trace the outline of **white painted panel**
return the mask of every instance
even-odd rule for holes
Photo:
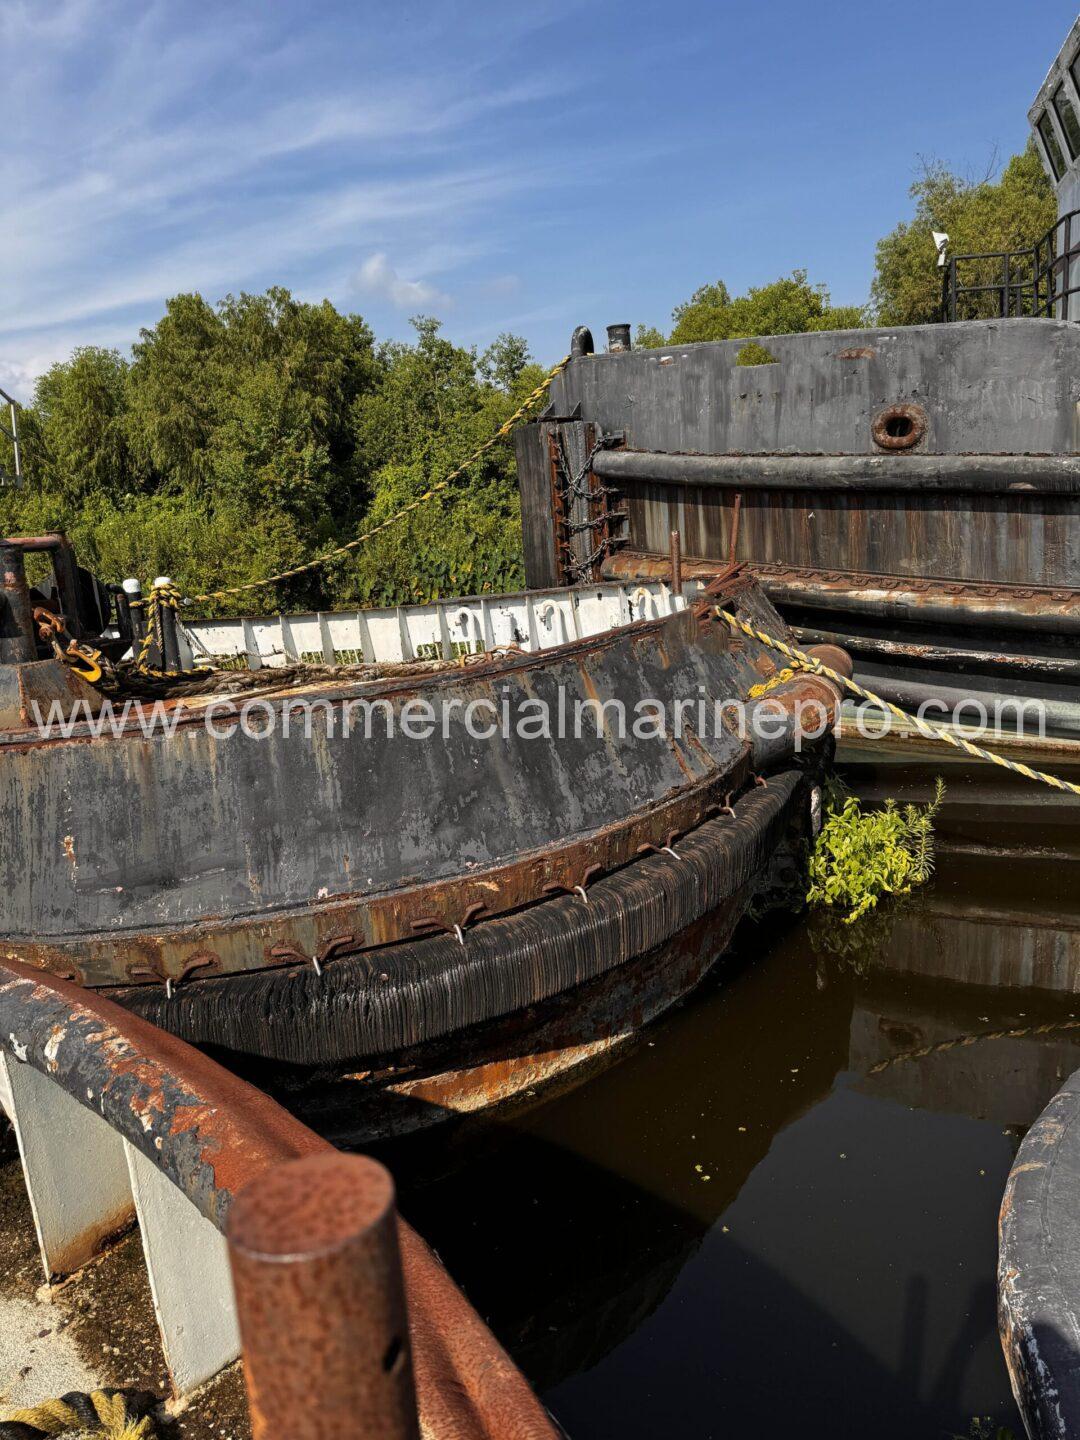
[[[357,611],[191,622],[188,626],[199,650],[215,656],[247,656],[252,668],[283,666],[294,655],[327,663],[400,662],[413,658],[450,658],[464,646],[473,653],[511,644],[530,650],[543,649],[596,635],[636,620],[661,618],[684,606],[701,592],[703,583],[692,578],[684,583],[682,597],[673,597],[667,584],[657,580],[634,585],[610,583],[494,597],[466,597],[425,605]]]
[[[129,1224],[134,1213],[123,1142],[102,1117],[86,1109],[51,1079],[5,1054],[0,1056],[0,1066],[10,1098],[10,1106],[46,1279],[68,1275],[87,1263],[112,1236]]]
[[[131,1186],[135,1199],[145,1256],[165,1356],[177,1396],[187,1394],[234,1361],[240,1355],[240,1342],[226,1241],[209,1220],[199,1213],[194,1204],[140,1153],[125,1143]]]

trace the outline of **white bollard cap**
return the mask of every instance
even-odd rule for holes
[[[136,578],[127,578],[122,581],[122,589],[124,593],[130,596],[141,596],[142,590],[140,581]]]
[[[172,582],[169,576],[159,576],[154,580],[153,584],[155,588],[162,587],[171,586]]]

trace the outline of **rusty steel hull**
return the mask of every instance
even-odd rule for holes
[[[804,679],[779,685],[768,697],[784,721],[766,740],[700,721],[717,701],[741,700],[776,668],[765,648],[732,636],[714,612],[718,600],[766,629],[782,625],[750,575],[735,568],[695,607],[536,654],[502,654],[436,673],[259,695],[262,734],[209,725],[207,700],[183,700],[164,707],[169,728],[145,733],[146,708],[99,733],[87,722],[46,738],[27,725],[0,732],[0,954],[103,991],[184,1038],[290,1064],[368,1063],[518,1012],[607,973],[671,940],[759,873],[805,799],[803,772],[818,765],[831,741],[809,742],[801,771],[791,771],[802,700],[833,720],[838,697],[824,682]],[[539,738],[515,728],[480,736],[461,719],[473,705],[516,715],[539,700],[554,718],[584,710],[593,719]],[[640,732],[603,707],[619,707],[631,719],[642,696],[671,716],[690,697],[681,732]],[[405,709],[419,700],[437,708],[443,724],[419,743],[404,733]],[[283,718],[309,703],[309,732],[289,734]],[[346,731],[341,716],[371,705],[363,731]]]
[[[146,1019],[199,1043],[296,1067],[335,1065],[347,1061],[384,1074],[411,1068],[416,1047],[439,1045],[444,1073],[494,1064],[490,1102],[504,1098],[496,1082],[500,1049],[482,1035],[477,1049],[476,1028],[504,1020],[541,1050],[543,1025],[533,1034],[534,1008],[620,970],[630,961],[681,945],[683,934],[715,912],[730,929],[765,876],[777,850],[805,825],[809,777],[801,768],[779,772],[733,797],[730,811],[679,837],[677,852],[646,855],[613,874],[596,878],[583,894],[560,896],[476,926],[463,947],[454,937],[435,936],[369,953],[332,958],[318,975],[309,966],[251,972],[225,979],[191,979],[168,998],[159,987],[132,987],[106,991]],[[586,1031],[562,1037],[568,1054],[542,1063],[549,1075],[584,1058],[592,1040]],[[685,979],[676,966],[661,977],[670,1001],[685,993]],[[629,980],[622,1015],[634,1019],[633,983]],[[650,1002],[652,1015],[662,1008],[663,994]],[[486,1084],[482,1073],[476,1077],[480,1094]]]
[[[744,367],[735,363],[743,341],[576,357],[554,385],[549,412],[517,435],[528,582],[547,585],[581,575],[585,558],[605,577],[668,576],[671,531],[680,534],[683,576],[737,560],[751,565],[778,611],[805,643],[838,643],[854,657],[856,679],[894,703],[939,717],[969,697],[1005,718],[994,728],[1080,737],[1080,441],[1073,383],[1079,342],[1073,326],[1009,321],[765,338],[775,364]],[[586,474],[574,473],[574,493],[588,489],[621,517],[621,528],[569,533],[559,495],[568,460],[583,451],[592,456]],[[911,420],[905,439],[891,435],[889,420]],[[1015,708],[1028,700],[1043,706],[1043,719]],[[563,471],[544,465],[553,448],[562,456]]]
[[[738,890],[663,943],[603,975],[497,1019],[433,1041],[401,1050],[389,1063],[358,1071],[344,1065],[309,1076],[258,1065],[252,1076],[308,1124],[340,1146],[357,1147],[436,1124],[452,1115],[465,1115],[512,1102],[527,1102],[540,1087],[572,1085],[614,1059],[644,1028],[693,991],[722,956],[755,888],[766,874],[792,864],[791,844],[785,842]],[[791,810],[788,840],[795,845],[804,837],[806,812],[800,801]]]

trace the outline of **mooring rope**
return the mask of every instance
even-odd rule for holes
[[[59,1398],[46,1400],[35,1406],[8,1412],[0,1423],[0,1440],[39,1440],[66,1435],[100,1436],[107,1440],[156,1440],[158,1432],[149,1412],[157,1403],[155,1397],[145,1393],[104,1389],[91,1392],[70,1392]]]
[[[493,434],[443,479],[378,525],[321,556],[286,570],[259,580],[189,597],[189,603],[203,603],[234,596],[271,586],[304,573],[315,571],[333,560],[358,549],[368,541],[449,488],[466,471],[512,431],[514,427],[547,392],[554,380],[568,365],[571,357],[567,355],[548,373],[507,420],[503,422]]]
[[[1080,1019],[1072,1018],[1067,1020],[1046,1022],[1039,1025],[986,1032],[979,1032],[957,1037],[926,1046],[900,1052],[872,1066],[868,1071],[867,1075],[876,1075],[895,1065],[949,1051],[956,1048],[964,1048],[983,1041],[995,1041],[1010,1038],[1025,1038],[1080,1029]]]
[[[925,737],[946,743],[973,757],[1009,770],[1025,778],[1071,794],[1080,795],[1080,785],[1009,759],[975,744],[962,736],[908,712],[866,689],[853,680],[826,666],[820,661],[756,628],[718,605],[715,614],[768,648],[778,651],[803,670],[822,676],[879,708],[912,725]]]

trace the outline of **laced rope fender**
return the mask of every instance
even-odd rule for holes
[[[722,607],[716,607],[714,613],[734,627],[763,645],[782,654],[801,669],[819,675],[913,726],[924,736],[950,745],[973,757],[1009,770],[1025,778],[1074,795],[1080,795],[1080,786],[1005,757],[977,745],[962,736],[907,712],[799,650],[775,639]]]
[[[510,433],[514,427],[547,392],[554,380],[569,364],[571,357],[567,355],[555,365],[515,411],[492,435],[443,479],[384,521],[344,544],[312,560],[265,578],[212,592],[187,597],[187,603],[203,603],[251,592],[315,570],[341,556],[352,552],[444,491],[479,459]]]

